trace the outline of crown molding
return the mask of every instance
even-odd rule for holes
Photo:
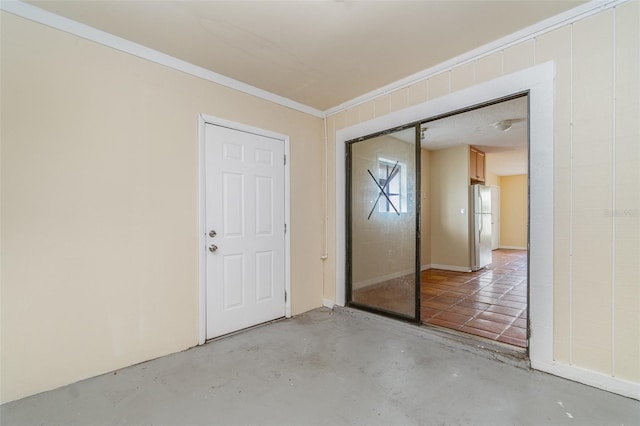
[[[330,116],[401,89],[425,80],[435,75],[449,71],[456,67],[469,63],[528,40],[534,39],[546,33],[596,14],[604,10],[615,7],[631,0],[593,0],[589,2],[506,36],[429,68],[352,99],[324,111],[326,117]]]
[[[44,10],[29,4],[16,0],[1,0],[0,5],[1,10],[21,17],[100,44],[176,70],[268,101],[289,108],[320,118],[324,118],[324,112],[309,106],[253,86],[171,56],[158,51],[89,26]]]
[[[427,79],[435,75],[476,60],[567,25],[627,2],[631,0],[594,0],[567,11],[434,66],[347,101],[341,104],[323,111],[214,72],[139,44],[44,10],[18,0],[2,0],[0,4],[0,10],[7,12],[112,48],[203,79],[319,118],[324,118]]]

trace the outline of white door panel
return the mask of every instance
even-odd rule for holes
[[[209,124],[207,123],[205,140],[206,182],[206,257],[206,315],[207,339],[285,316],[285,299],[284,170],[284,141]],[[212,231],[216,232],[213,238],[208,234]]]

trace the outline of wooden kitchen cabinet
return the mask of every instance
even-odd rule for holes
[[[471,183],[485,183],[485,160],[486,156],[485,153],[473,147],[470,147],[469,166]]]

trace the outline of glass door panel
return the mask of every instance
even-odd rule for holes
[[[348,224],[349,228],[348,243],[349,258],[348,267],[348,299],[352,305],[410,318],[417,319],[416,280],[417,275],[416,252],[418,233],[417,226],[416,143],[415,127],[349,143]]]

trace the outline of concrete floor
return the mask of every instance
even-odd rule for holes
[[[548,424],[601,425],[640,424],[640,402],[539,372],[532,371],[500,361],[491,352],[419,327],[356,311],[319,309],[299,316],[239,333],[184,352],[168,356],[0,406],[0,422],[4,425],[178,425],[205,424],[228,425],[458,425],[544,425]]]

